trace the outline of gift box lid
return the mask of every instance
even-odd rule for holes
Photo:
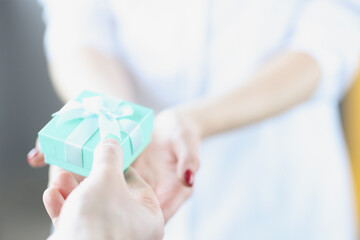
[[[90,114],[83,118],[81,117],[59,122],[60,118],[71,112],[66,110],[68,103],[51,119],[39,133],[39,139],[41,150],[44,154],[46,163],[56,165],[65,169],[84,176],[88,175],[91,169],[93,158],[93,151],[101,139],[100,129],[96,125],[94,130],[94,125],[99,123],[100,115],[106,123],[101,125],[107,128],[116,124],[120,132],[115,134],[110,133],[104,138],[114,138],[121,144],[124,156],[124,171],[129,166],[151,141],[151,136],[153,128],[153,110],[130,102],[117,100],[116,107],[107,109],[105,104],[100,110],[98,114]],[[71,102],[80,105],[87,101],[91,103],[84,107],[91,109],[100,102],[98,101],[94,104],[87,100],[101,100],[106,103],[105,99],[109,99],[110,104],[115,100],[103,94],[88,91],[84,91]],[[117,115],[116,111],[132,109],[132,113],[125,116],[114,119]],[[89,128],[93,128],[93,132],[88,132]],[[82,136],[87,134],[91,136],[83,138]],[[77,143],[74,139],[83,143]],[[87,113],[90,111],[82,111]],[[90,125],[86,124],[90,121]]]

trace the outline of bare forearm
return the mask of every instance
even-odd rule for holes
[[[78,95],[81,91],[85,89],[108,94],[124,99],[134,101],[133,89],[131,83],[130,75],[120,61],[114,57],[108,56],[91,49],[78,49],[67,53],[63,53],[58,57],[54,57],[49,64],[49,67],[53,83],[57,92],[63,101],[67,101]]]
[[[315,60],[309,55],[302,53],[284,53],[260,68],[258,72],[249,80],[247,85],[238,87],[222,95],[205,98],[195,103],[179,108],[180,112],[190,117],[199,127],[202,137],[206,137],[218,133],[236,128],[262,120],[282,112],[304,101],[312,94],[320,79],[320,70]]]

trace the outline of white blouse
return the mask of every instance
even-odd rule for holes
[[[339,101],[350,85],[360,57],[360,3],[356,0],[179,0],[42,0],[47,29],[45,39],[48,58],[59,57],[71,48],[89,47],[121,59],[133,74],[139,103],[152,107],[156,111],[209,94],[218,94],[238,85],[245,83],[264,61],[283,51],[306,51],[316,59],[322,71],[322,81],[316,92],[310,99],[286,112],[256,124],[206,139],[201,148],[201,169],[196,177],[194,193],[167,225],[165,239],[355,239],[356,227],[354,200],[349,163],[343,137],[338,107]]]

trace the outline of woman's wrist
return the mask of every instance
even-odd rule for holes
[[[196,136],[199,140],[203,138],[202,137],[203,132],[201,124],[194,114],[192,112],[190,108],[179,106],[180,107],[176,107],[163,111],[161,114],[167,115],[168,114],[177,119],[176,121],[181,124],[178,125],[181,126],[187,131],[191,131],[192,135]]]
[[[200,140],[203,139],[208,136],[206,129],[206,125],[203,121],[200,111],[197,107],[188,105],[184,105],[186,106],[180,106],[173,108],[174,111],[178,118],[183,122],[197,135]]]

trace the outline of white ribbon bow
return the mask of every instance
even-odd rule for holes
[[[80,102],[72,100],[67,103],[61,110],[53,114],[53,116],[59,115],[57,122],[59,124],[75,119],[82,118],[86,121],[86,119],[91,119],[95,116],[98,120],[97,126],[100,130],[100,135],[102,139],[103,139],[110,134],[117,136],[121,141],[121,130],[120,126],[119,119],[128,117],[133,115],[133,109],[129,106],[125,105],[121,105],[123,101],[105,96],[94,96],[85,98]]]
[[[132,153],[134,153],[141,147],[141,130],[138,123],[126,118],[133,115],[134,111],[130,106],[124,105],[122,100],[114,99],[106,96],[98,95],[100,96],[89,97],[82,99],[82,102],[71,100],[59,111],[53,114],[53,116],[59,116],[56,124],[63,124],[66,122],[77,119],[83,119],[81,122],[68,137],[65,141],[66,160],[78,166],[83,166],[82,157],[82,147],[97,130],[98,128],[100,131],[100,136],[102,140],[110,134],[114,135],[121,141],[121,132],[128,134],[130,136],[132,149]]]

